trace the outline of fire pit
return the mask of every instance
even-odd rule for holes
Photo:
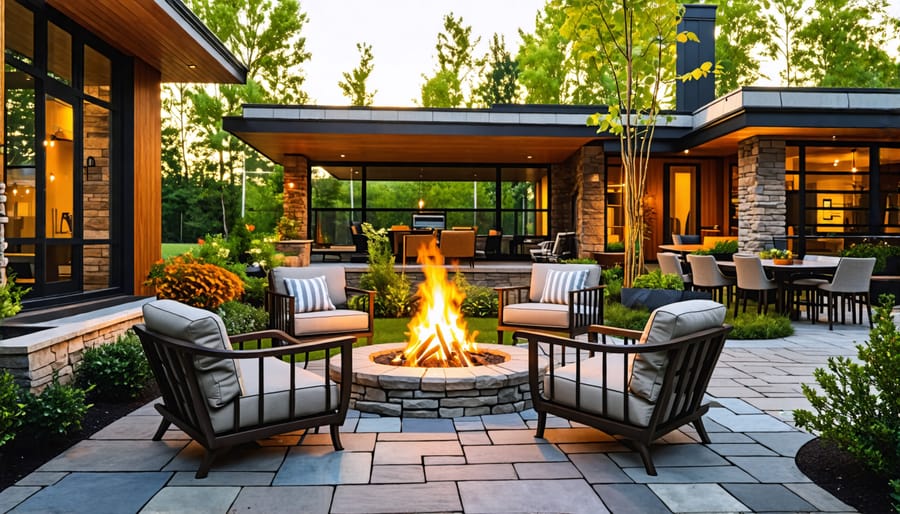
[[[518,412],[531,407],[527,350],[512,346],[474,343],[476,333],[469,334],[460,308],[465,296],[448,278],[442,257],[434,243],[419,249],[418,262],[422,263],[425,280],[419,287],[417,312],[409,324],[409,340],[407,344],[384,344],[354,349],[350,407],[361,411],[390,416],[445,418],[475,415]],[[340,359],[336,357],[331,360],[331,374],[333,379],[340,379]]]

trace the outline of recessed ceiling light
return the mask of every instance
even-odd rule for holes
[[[531,159],[534,157],[531,155],[527,155],[527,159]]]
[[[345,158],[345,154],[341,153],[343,154],[340,154],[341,159],[342,158]]]
[[[196,69],[197,67],[197,65],[193,64],[189,64],[186,66],[190,69]]]
[[[687,155],[688,154],[690,153],[690,149],[686,149],[682,152]]]

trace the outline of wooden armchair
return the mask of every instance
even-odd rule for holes
[[[440,251],[446,261],[461,260],[469,260],[470,267],[474,267],[474,262],[476,251],[476,230],[466,229],[457,230],[443,230],[440,235]]]
[[[701,403],[731,326],[723,325],[726,309],[722,304],[708,300],[691,300],[667,305],[654,311],[643,332],[603,326],[591,326],[590,333],[603,335],[604,344],[572,340],[533,332],[515,332],[514,338],[527,340],[529,351],[529,374],[533,405],[538,414],[537,437],[543,437],[548,413],[591,426],[609,434],[624,436],[624,442],[639,452],[648,475],[657,475],[648,447],[653,441],[687,423],[693,423],[704,445],[710,443],[701,418],[708,411],[709,405]],[[625,344],[605,344],[607,336],[622,338]],[[549,356],[549,368],[542,374],[544,356]]]
[[[344,268],[340,266],[324,266],[320,267],[280,267],[272,269],[269,274],[269,286],[266,291],[265,304],[269,317],[269,327],[285,332],[295,338],[303,340],[344,335],[367,338],[367,344],[371,344],[374,331],[374,308],[376,292],[347,286]],[[312,299],[322,301],[311,301],[307,298],[300,299],[289,293],[287,284],[291,281],[300,286],[316,285],[309,281],[322,277],[326,285],[328,301],[312,296]],[[366,296],[366,312],[350,309],[347,305],[350,296]],[[308,295],[315,292],[315,288],[303,289]]]
[[[280,331],[265,331],[228,337],[222,320],[216,314],[169,300],[160,300],[146,304],[143,309],[145,323],[134,326],[160,389],[163,403],[154,405],[163,418],[153,438],[159,441],[173,423],[206,449],[204,457],[195,477],[204,478],[217,457],[235,445],[258,440],[274,435],[329,424],[332,443],[337,452],[342,449],[339,433],[348,409],[352,371],[352,337],[329,339],[313,343],[302,343]],[[296,366],[297,355],[322,349],[326,354],[324,377]],[[244,341],[255,341],[257,349],[264,338],[292,343],[286,346],[243,351]],[[341,354],[341,379],[339,384],[330,379],[330,355]],[[238,343],[240,350],[231,350],[232,343]]]
[[[573,338],[577,335],[587,333],[590,325],[603,323],[603,286],[599,285],[601,268],[597,265],[536,263],[532,265],[531,281],[529,285],[512,286],[495,288],[498,294],[498,343],[503,344],[505,331],[524,329],[566,333]],[[578,273],[583,276],[580,280],[570,273]]]

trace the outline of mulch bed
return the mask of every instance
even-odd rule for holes
[[[853,507],[862,513],[881,514],[894,512],[891,504],[889,479],[872,472],[852,456],[831,443],[816,438],[811,440],[801,447],[796,456],[796,463],[799,469],[815,483],[848,505]]]
[[[158,388],[154,384],[146,388],[138,399],[123,403],[106,402],[88,398],[88,402],[93,404],[86,414],[82,422],[82,429],[63,437],[39,440],[22,433],[13,440],[0,447],[0,491],[12,485],[42,465],[82,440],[87,439],[111,423],[141,407],[159,396]]]

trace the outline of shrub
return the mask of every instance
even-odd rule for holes
[[[282,265],[285,257],[281,254],[276,252],[274,242],[274,238],[270,237],[252,238],[247,253],[252,264],[257,264],[264,270],[268,270]]]
[[[624,241],[618,241],[616,242],[611,242],[607,244],[607,252],[624,252],[625,248],[625,245]]]
[[[682,278],[675,274],[663,274],[659,268],[649,273],[641,275],[635,278],[632,287],[636,288],[657,289],[684,290],[684,284]]]
[[[245,303],[258,307],[263,307],[265,300],[265,291],[268,286],[268,279],[261,277],[247,277],[244,281],[244,293],[242,298]]]
[[[153,376],[137,335],[130,330],[117,338],[116,342],[85,350],[82,361],[76,372],[76,382],[79,386],[93,390],[97,398],[110,401],[127,401],[138,397]]]
[[[279,220],[276,226],[276,232],[280,240],[294,240],[301,239],[300,234],[301,226],[299,220],[296,220],[287,216],[282,216]]]
[[[0,373],[0,447],[15,437],[17,429],[21,423],[24,414],[23,405],[19,400],[19,387],[15,382],[12,374],[3,369]]]
[[[830,441],[851,454],[872,470],[895,480],[900,478],[900,332],[890,316],[894,298],[890,295],[882,295],[875,310],[875,321],[868,344],[857,344],[857,359],[842,357],[829,357],[827,369],[817,368],[813,374],[822,392],[806,384],[802,385],[803,392],[816,413],[803,409],[794,411],[794,419],[799,427],[819,433],[822,439]]]
[[[738,242],[735,240],[729,240],[725,241],[719,241],[711,248],[697,250],[691,253],[698,255],[707,255],[730,254],[735,254],[738,250]]]
[[[217,312],[221,317],[229,334],[239,334],[257,331],[266,329],[268,325],[268,316],[265,310],[241,302],[233,301],[223,303],[218,309]]]
[[[874,272],[877,273],[884,271],[889,256],[896,256],[900,255],[900,246],[894,246],[882,241],[879,243],[858,243],[844,249],[841,253],[842,256],[863,258],[872,257],[876,257],[876,262]]]
[[[643,330],[650,316],[650,311],[645,308],[629,308],[617,302],[608,302],[604,308],[604,317],[603,324],[610,326],[635,330]]]
[[[496,316],[498,312],[498,308],[499,300],[497,295],[491,287],[479,286],[470,284],[462,273],[457,272],[454,277],[454,283],[466,296],[460,308],[463,314],[468,317],[486,318]]]
[[[590,258],[572,258],[570,259],[565,259],[558,261],[562,264],[597,264],[597,260]]]
[[[746,312],[731,320],[733,327],[732,331],[728,334],[728,339],[770,339],[791,336],[794,331],[789,319],[781,315],[764,315]]]
[[[145,284],[155,286],[158,297],[176,300],[194,306],[209,309],[215,309],[226,301],[238,299],[243,294],[244,288],[241,279],[235,274],[217,265],[198,262],[191,256],[182,255],[154,265]]]
[[[363,223],[361,227],[368,240],[369,270],[360,277],[360,288],[378,291],[375,300],[375,316],[380,317],[402,317],[408,315],[411,303],[410,288],[410,283],[407,277],[394,271],[394,258],[387,232],[383,229],[375,230],[370,223]],[[354,297],[350,303],[350,307],[363,310],[366,299],[362,297]]]
[[[75,386],[59,384],[58,372],[54,372],[52,382],[38,396],[30,392],[25,392],[22,397],[25,411],[23,426],[23,433],[27,432],[32,437],[38,440],[49,437],[60,437],[81,429],[81,424],[87,411],[93,405],[85,403],[87,390]]]
[[[624,278],[624,271],[622,267],[618,265],[608,268],[601,270],[602,283],[606,286],[604,289],[604,297],[611,302],[619,302],[621,297],[621,290]]]
[[[21,298],[30,291],[30,288],[25,288],[18,286],[15,282],[15,276],[10,276],[6,284],[0,286],[0,319],[4,319],[16,315],[21,309]]]

